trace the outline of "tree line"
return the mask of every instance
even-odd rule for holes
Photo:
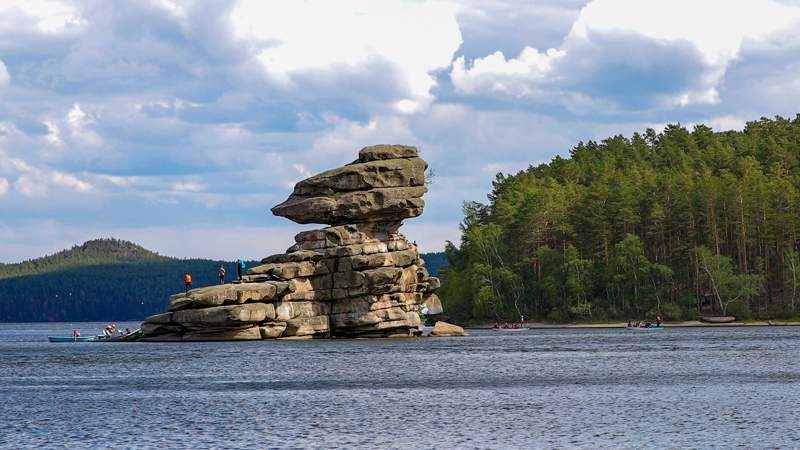
[[[512,175],[497,174],[487,203],[466,202],[459,244],[447,243],[448,268],[442,271],[441,296],[449,316],[459,321],[516,320],[521,316],[559,321],[647,318],[659,313],[669,319],[689,319],[704,315],[734,315],[741,319],[797,316],[800,305],[800,258],[798,236],[800,220],[800,114],[792,120],[779,117],[749,122],[743,131],[716,132],[701,124],[690,129],[670,124],[660,134],[651,129],[631,137],[615,136],[599,142],[582,142],[570,150],[568,159],[560,157]]]

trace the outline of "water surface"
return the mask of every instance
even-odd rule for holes
[[[471,337],[397,340],[355,340],[200,343],[48,343],[46,335],[67,335],[76,326],[86,335],[101,329],[103,324],[0,324],[0,393],[4,425],[0,429],[0,446],[7,448],[166,448],[267,448],[271,447],[376,448],[612,448],[668,447],[695,448],[797,448],[800,437],[800,328],[776,327],[670,329],[654,332],[580,329],[519,332],[474,331]]]

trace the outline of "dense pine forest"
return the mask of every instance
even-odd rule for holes
[[[617,136],[598,142],[578,143],[566,158],[559,157],[511,176],[498,173],[487,203],[465,203],[461,243],[448,243],[446,252],[450,267],[443,271],[442,295],[446,313],[458,321],[518,320],[520,316],[553,321],[578,321],[652,318],[658,311],[668,319],[691,319],[703,315],[733,315],[740,319],[793,317],[800,310],[800,114],[793,121],[779,117],[749,122],[743,131],[715,132],[701,124],[689,130],[679,125],[669,125],[660,134],[650,129],[629,138]]]
[[[169,296],[183,289],[183,275],[188,272],[194,277],[193,287],[209,286],[218,282],[217,270],[220,264],[225,265],[228,281],[233,280],[236,275],[236,263],[201,259],[179,259],[162,256],[133,243],[115,239],[97,239],[48,256],[14,264],[0,264],[0,322],[73,321],[107,321],[140,320],[150,315],[163,312],[168,304]],[[444,260],[444,253],[423,255],[430,271],[435,275]],[[256,261],[247,261],[248,268],[260,263]]]

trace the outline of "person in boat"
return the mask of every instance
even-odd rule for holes
[[[111,336],[112,332],[111,325],[109,325],[105,327],[103,331],[103,335],[107,337],[110,336]]]
[[[660,327],[662,322],[662,316],[661,318],[660,314],[657,314],[655,318],[656,322],[656,327]]]
[[[126,335],[132,334],[131,333],[131,329],[126,327],[123,334]]]
[[[219,283],[220,285],[224,284],[225,274],[226,276],[226,271],[223,265],[220,265],[218,271]]]
[[[632,326],[632,321],[630,320],[628,320],[626,326],[627,328],[631,328]]]
[[[191,274],[187,273],[186,273],[184,277],[185,285],[185,292],[189,292],[187,291],[191,288],[192,280],[193,282]]]
[[[497,329],[501,327],[500,326],[498,322],[495,322],[493,326],[493,328]]]
[[[79,338],[80,336],[80,332],[76,330],[73,330],[72,335],[73,338]]]

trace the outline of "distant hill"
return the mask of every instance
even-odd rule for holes
[[[421,256],[425,262],[425,266],[431,276],[438,276],[440,270],[448,265],[448,264],[445,252],[434,252],[422,254]]]
[[[40,274],[72,268],[120,263],[134,263],[167,261],[171,259],[160,255],[131,242],[110,238],[108,239],[95,239],[51,255],[14,264],[0,264],[0,279],[22,276]]]
[[[17,264],[0,265],[0,322],[79,321],[107,321],[140,320],[150,315],[162,312],[167,308],[169,296],[183,289],[183,275],[188,272],[193,275],[195,288],[217,283],[217,270],[220,264],[225,265],[229,281],[236,275],[236,263],[204,259],[180,259],[161,256],[134,243],[113,239],[99,239],[44,257]],[[439,254],[425,254],[426,266],[432,275],[441,267]],[[258,261],[249,261],[248,266],[256,265]]]

